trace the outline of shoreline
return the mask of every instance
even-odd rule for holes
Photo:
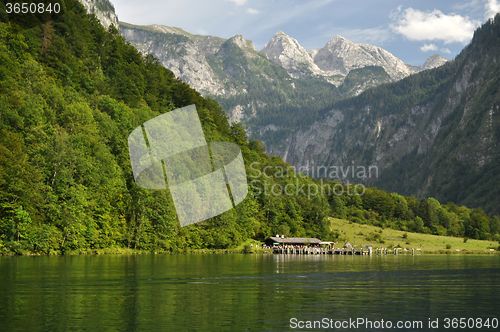
[[[326,254],[322,255],[318,254],[303,255],[293,254],[277,254],[273,253],[272,249],[260,249],[248,251],[244,249],[199,249],[176,251],[150,251],[133,249],[115,248],[117,250],[111,249],[106,249],[81,251],[74,251],[63,253],[59,253],[55,252],[42,254],[38,253],[28,253],[24,254],[10,253],[6,253],[0,254],[0,257],[25,256],[67,256],[90,255],[183,255],[187,254],[206,255],[232,255],[236,254],[253,255],[269,255],[292,256],[296,257],[303,256],[361,256],[361,257],[370,255],[340,255]],[[414,256],[429,255],[499,255],[500,251],[472,250],[467,250],[455,251],[442,249],[444,250],[422,251],[416,251]],[[400,252],[396,255],[392,252],[388,252],[387,255],[378,254],[373,253],[372,257],[384,256],[412,256],[411,251]]]

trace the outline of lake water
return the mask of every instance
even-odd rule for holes
[[[465,255],[374,256],[302,256],[268,255],[189,255],[119,255],[28,257],[0,257],[0,331],[246,331],[305,331],[336,330],[344,324],[345,330],[360,331],[450,331],[451,318],[467,318],[461,322],[476,327],[470,330],[499,330],[493,328],[500,318],[500,255],[469,256]],[[479,319],[492,327],[479,329],[471,318]],[[397,321],[401,324],[418,324],[409,329],[396,328]],[[429,329],[429,319],[435,324],[439,328]],[[391,329],[386,328],[387,320],[393,325]],[[361,325],[351,325],[354,320]]]

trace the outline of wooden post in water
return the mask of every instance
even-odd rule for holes
[[[414,248],[412,248],[412,256],[414,256]]]

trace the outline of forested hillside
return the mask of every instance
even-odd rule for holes
[[[151,250],[177,250],[188,247],[224,248],[236,245],[250,237],[264,237],[275,233],[277,225],[290,214],[298,226],[294,230],[296,234],[328,237],[328,229],[304,219],[302,210],[310,203],[306,200],[299,203],[299,198],[279,199],[285,205],[271,217],[265,197],[259,198],[250,194],[236,209],[197,225],[180,228],[169,192],[144,190],[136,186],[133,180],[128,152],[127,137],[134,128],[159,114],[191,104],[196,104],[207,140],[235,142],[241,147],[245,160],[260,162],[263,166],[269,160],[257,142],[247,142],[243,128],[238,125],[230,126],[222,109],[215,101],[201,96],[163,67],[151,56],[144,57],[125,41],[113,27],[107,33],[94,16],[88,16],[80,4],[74,2],[71,11],[55,20],[27,29],[22,29],[22,22],[1,23],[0,121],[0,249],[9,252],[62,252],[113,247],[127,247]]]
[[[94,252],[124,248],[158,251],[180,251],[189,248],[231,248],[250,238],[261,239],[278,233],[293,236],[319,237],[325,240],[334,240],[340,233],[331,230],[326,217],[330,215],[343,217],[351,220],[424,232],[446,233],[451,235],[498,239],[499,219],[486,216],[484,212],[451,205],[442,206],[434,200],[422,200],[390,194],[369,188],[364,195],[357,195],[354,187],[328,182],[344,192],[338,195],[326,190],[312,195],[310,188],[320,188],[321,184],[316,180],[284,171],[288,166],[280,158],[267,156],[258,141],[248,141],[243,129],[239,124],[230,125],[221,107],[213,100],[205,98],[178,79],[151,56],[143,56],[124,40],[112,26],[107,32],[93,15],[87,15],[82,5],[73,1],[66,1],[68,12],[58,17],[45,16],[39,25],[27,28],[22,21],[9,21],[9,17],[1,16],[0,37],[0,253],[43,253]],[[134,182],[128,152],[127,137],[134,128],[157,115],[191,104],[196,105],[207,140],[232,142],[240,145],[245,161],[249,183],[249,196],[235,208],[209,220],[185,227],[180,227],[169,191],[140,189]]]

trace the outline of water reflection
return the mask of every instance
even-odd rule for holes
[[[429,318],[462,317],[498,317],[500,290],[500,256],[366,256],[232,255],[107,255],[102,256],[24,257],[0,257],[0,323],[3,331],[77,331],[81,330],[102,331],[179,331],[184,330],[227,331],[275,331],[290,330],[290,319],[294,317],[301,320],[342,319],[362,317],[374,320],[392,320],[419,319],[427,322]]]

